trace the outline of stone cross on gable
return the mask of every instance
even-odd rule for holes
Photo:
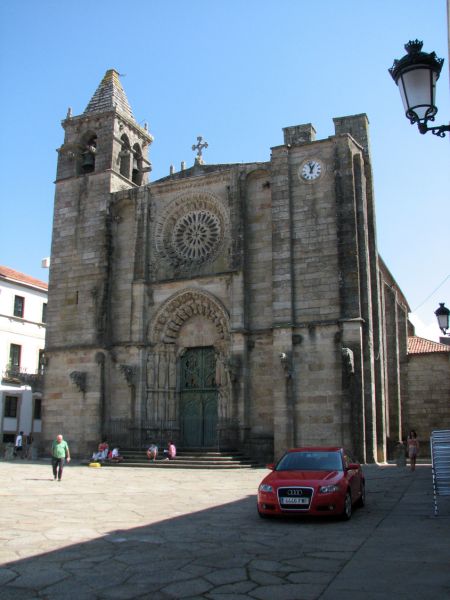
[[[192,148],[193,151],[197,150],[197,155],[195,159],[195,163],[198,164],[204,164],[203,156],[202,155],[202,151],[203,149],[208,147],[208,142],[204,141],[202,136],[197,136],[197,144],[193,145]]]

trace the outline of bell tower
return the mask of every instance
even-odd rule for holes
[[[77,437],[81,447],[99,438],[102,413],[99,365],[108,346],[108,308],[111,247],[110,224],[110,193],[146,184],[151,165],[148,159],[148,149],[153,139],[146,127],[140,127],[134,117],[117,72],[112,69],[107,71],[96,91],[82,114],[74,117],[70,108],[62,124],[65,133],[64,142],[58,150],[58,159],[54,208],[48,306],[48,323],[46,343],[47,369],[45,387],[44,410],[46,414],[44,439],[51,439],[55,431],[70,428],[70,438]],[[92,416],[88,424],[76,416],[86,411]],[[73,371],[75,363],[79,370]]]
[[[66,180],[84,175],[110,174],[110,192],[134,185],[144,185],[147,181],[147,174],[152,169],[147,157],[149,146],[153,140],[146,127],[142,128],[136,122],[127,98],[121,84],[118,72],[112,69],[107,72],[83,113],[79,116],[73,116],[70,108],[62,125],[65,131],[64,143],[58,150],[59,155],[56,184]]]

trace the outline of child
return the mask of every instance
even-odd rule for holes
[[[156,461],[156,460],[158,453],[158,446],[155,444],[151,444],[147,451],[147,457],[149,460]]]

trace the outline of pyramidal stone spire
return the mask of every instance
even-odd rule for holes
[[[120,82],[119,73],[113,69],[109,69],[106,73],[83,114],[91,113],[104,112],[115,109],[128,119],[135,120],[130,106],[124,90]]]

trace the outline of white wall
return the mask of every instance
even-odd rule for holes
[[[47,292],[38,290],[16,283],[0,280],[0,368],[2,372],[6,370],[9,360],[11,343],[22,346],[21,359],[21,370],[30,373],[35,373],[38,368],[39,350],[44,349],[46,328],[42,320],[43,304],[47,303]],[[24,298],[24,318],[14,317],[14,299],[16,295]]]
[[[23,386],[19,387],[14,386],[0,385],[0,435],[7,434],[15,434],[20,431],[24,431],[25,435],[31,432],[38,435],[41,431],[41,419],[33,419],[34,405],[36,399],[41,399],[41,393],[33,393],[29,386]],[[15,396],[18,400],[16,418],[4,416],[5,396]],[[2,440],[0,436],[0,445]]]
[[[46,325],[42,322],[43,312],[43,305],[47,303],[47,291],[29,285],[0,278],[0,374],[2,378],[0,382],[0,445],[6,433],[7,438],[19,431],[36,434],[41,433],[41,419],[33,419],[34,400],[42,395],[38,393],[33,393],[29,386],[16,384],[10,379],[4,377],[9,365],[11,344],[21,345],[21,354],[20,371],[32,374],[38,373],[39,361],[39,351],[44,349]],[[14,396],[18,399],[17,418],[5,417],[5,396]],[[15,296],[21,296],[24,300],[23,318],[14,316],[14,306]]]

